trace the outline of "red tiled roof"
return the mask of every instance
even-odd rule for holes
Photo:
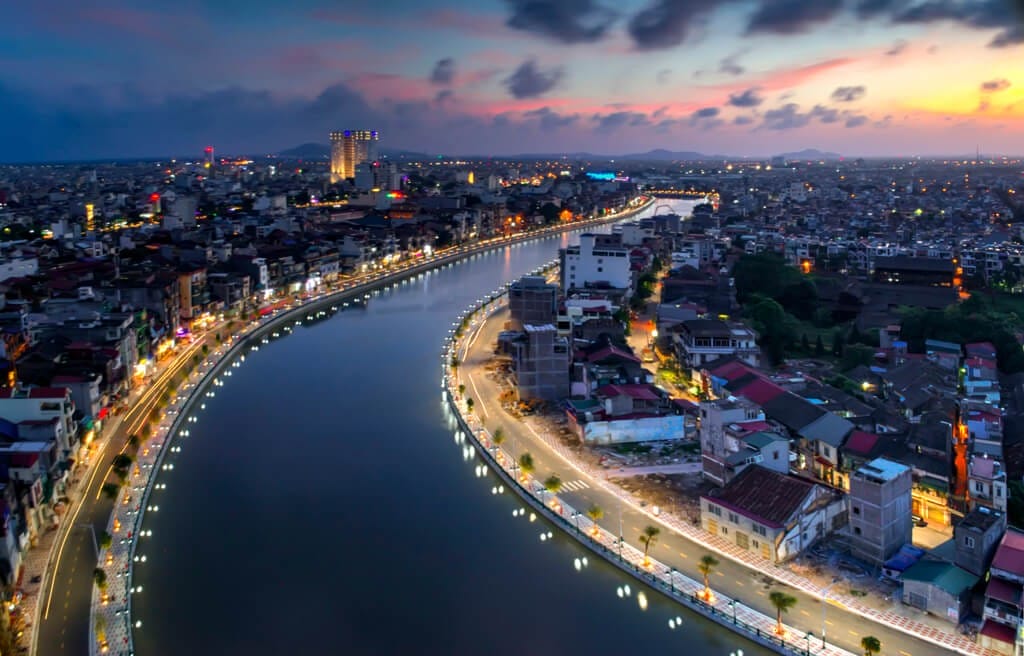
[[[716,496],[703,495],[702,498],[752,519],[763,525],[775,528],[782,528],[800,507],[814,488],[814,484],[755,465],[746,468]]]
[[[640,359],[633,354],[611,345],[591,354],[587,358],[589,362],[594,362],[602,360],[610,356],[615,356],[624,359],[630,360],[639,363]]]
[[[1014,629],[990,620],[985,620],[980,632],[980,634],[992,639],[1012,645],[1015,644],[1016,633]]]
[[[992,598],[1014,605],[1019,605],[1021,598],[1021,585],[1012,583],[998,578],[991,578],[987,585],[985,593],[986,597]]]
[[[618,385],[612,384],[601,387],[594,392],[595,395],[608,397],[624,395],[635,399],[652,400],[659,400],[660,396],[651,385],[645,384],[626,384]]]
[[[41,387],[37,388],[31,388],[28,393],[29,398],[65,398],[69,393],[67,388],[63,387]]]
[[[715,377],[731,381],[753,372],[748,366],[740,362],[732,361],[714,369],[708,371]]]
[[[868,456],[877,443],[879,438],[878,435],[859,430],[854,430],[849,437],[844,447],[845,451],[852,453],[856,455]]]
[[[762,405],[781,395],[785,390],[774,384],[761,378],[758,378],[745,385],[733,391],[736,395],[744,397],[758,405]]]
[[[27,468],[32,466],[39,460],[39,453],[13,453],[10,460],[11,466],[16,467]]]
[[[733,423],[728,426],[732,432],[741,432],[745,434],[749,434],[764,431],[770,431],[772,427],[768,422],[756,420],[758,421],[740,422]]]
[[[996,364],[992,359],[976,356],[968,359],[965,363],[968,367],[990,369],[996,369]]]
[[[1020,575],[1024,575],[1024,533],[1008,528],[1001,541],[993,559],[992,567]]]

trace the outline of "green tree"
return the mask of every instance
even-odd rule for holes
[[[873,656],[881,651],[881,644],[878,638],[868,635],[870,636],[864,636],[861,640],[861,646],[865,653],[865,656]]]
[[[587,516],[593,523],[592,535],[596,537],[599,531],[597,522],[604,517],[604,511],[598,504],[591,504],[586,511]]]
[[[519,466],[524,475],[531,475],[535,470],[535,464],[532,455],[528,452],[524,452],[520,457],[518,461]]]
[[[804,353],[811,353],[811,348],[810,344],[809,339],[806,333],[803,333],[801,339],[801,348]]]
[[[825,355],[826,351],[823,340],[821,334],[818,334],[815,344],[814,355],[817,357],[821,357]]]
[[[647,525],[643,531],[639,538],[640,542],[644,545],[644,550],[643,554],[645,567],[649,566],[649,549],[655,544],[660,533],[660,528],[652,525]]]
[[[112,544],[112,536],[108,532],[104,531],[101,535],[99,541],[99,547],[103,549],[109,549]]]
[[[781,591],[772,591],[769,596],[770,602],[777,612],[777,620],[776,633],[783,636],[784,632],[782,621],[783,613],[788,612],[797,602],[796,598]]]
[[[847,343],[852,345],[853,344],[862,343],[863,338],[855,321],[852,326],[848,336]]]
[[[134,461],[134,459],[129,455],[122,453],[114,457],[112,463],[112,467],[116,470],[126,470],[130,468]]]
[[[552,495],[556,495],[562,488],[562,480],[555,473],[546,478],[543,482],[544,489]]]
[[[138,434],[133,434],[128,437],[127,444],[133,451],[137,451],[140,444],[140,438]]]
[[[506,438],[503,429],[500,427],[496,427],[492,433],[492,441],[495,446],[500,446],[504,443]]]
[[[93,574],[93,578],[94,582],[101,592],[106,590],[107,586],[107,576],[105,572],[102,568],[95,568]]]
[[[468,412],[471,413],[473,412],[474,404],[474,400],[471,398],[467,397],[465,400]]]
[[[705,554],[701,559],[698,565],[697,570],[702,574],[704,586],[703,596],[705,600],[709,600],[711,596],[710,580],[710,575],[719,564],[718,560],[710,554]]]
[[[104,495],[110,499],[115,499],[120,489],[119,485],[115,483],[105,483],[101,488]]]
[[[794,320],[789,316],[778,302],[770,298],[762,297],[753,297],[752,301],[745,309],[753,327],[759,335],[759,344],[772,364],[780,364],[785,358],[787,345],[792,338],[795,330]]]
[[[837,328],[833,334],[832,349],[833,356],[837,357],[842,357],[844,350],[844,343],[845,339],[841,328]]]
[[[851,344],[845,348],[840,360],[840,370],[847,371],[861,365],[870,366],[873,362],[876,349],[862,344]]]

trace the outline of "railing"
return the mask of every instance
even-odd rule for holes
[[[464,399],[459,399],[457,370],[451,367],[452,358],[457,358],[459,343],[465,333],[490,316],[498,307],[498,302],[507,292],[497,292],[459,316],[462,328],[447,340],[442,355],[442,382],[443,396],[458,425],[456,437],[461,443],[468,439],[485,461],[517,495],[543,516],[581,544],[610,563],[695,612],[755,642],[782,654],[852,656],[849,652],[824,643],[823,639],[783,625],[781,635],[776,629],[777,621],[716,592],[704,598],[704,585],[651,558],[601,527],[585,515],[546,491],[533,477],[520,472],[515,457],[492,443],[488,430],[464,407]],[[545,272],[554,267],[553,263],[533,273]]]

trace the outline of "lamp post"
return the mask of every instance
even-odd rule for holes
[[[731,609],[732,615],[733,624],[735,625],[737,621],[736,619],[737,605],[736,600],[730,600],[727,605]]]
[[[580,512],[573,510],[571,516],[575,523],[576,532],[578,533],[580,532],[579,525],[579,518]]]
[[[808,632],[805,637],[807,643],[806,652],[806,656],[810,656],[810,640],[813,636],[813,632]]]
[[[674,576],[676,572],[674,568],[670,568],[669,578],[670,580],[670,590],[673,595],[675,593],[674,586]]]

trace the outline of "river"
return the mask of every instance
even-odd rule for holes
[[[509,494],[491,495],[494,474],[482,479],[475,476],[476,459],[466,460],[445,419],[439,383],[441,344],[456,315],[475,299],[551,259],[578,235],[562,235],[491,252],[379,292],[363,308],[343,310],[323,322],[309,323],[251,353],[206,403],[179,452],[167,454],[174,470],[162,472],[152,501],[160,510],[146,514],[143,528],[154,533],[141,544],[134,583],[144,588],[134,601],[136,653],[142,656],[276,654],[511,654],[616,654],[677,651],[692,656],[763,653],[760,649],[646,590],[646,610],[641,609],[640,585],[592,556],[578,571],[573,563],[588,553],[565,536],[541,541],[550,526],[512,515],[522,504]],[[682,628],[670,630],[668,620],[682,617]],[[683,214],[693,203],[670,201]],[[617,594],[627,584],[632,594]]]

